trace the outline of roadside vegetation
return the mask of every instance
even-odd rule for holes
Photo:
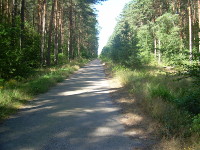
[[[137,102],[140,106],[142,110],[152,117],[158,124],[154,127],[158,130],[159,136],[163,139],[159,146],[158,144],[156,149],[182,149],[184,148],[189,150],[194,148],[195,150],[199,149],[200,143],[199,144],[200,136],[200,105],[199,101],[200,95],[200,90],[198,86],[194,86],[193,79],[191,78],[185,78],[180,80],[180,76],[175,73],[170,73],[170,71],[163,68],[159,66],[141,66],[141,68],[128,68],[114,63],[110,60],[102,57],[102,61],[106,62],[106,68],[111,76],[118,80],[123,87],[127,89]]]
[[[7,117],[14,112],[28,100],[33,98],[37,94],[47,91],[52,86],[61,81],[78,68],[78,66],[85,63],[85,59],[92,59],[97,57],[98,41],[98,32],[96,14],[91,5],[105,0],[96,0],[78,1],[72,0],[68,1],[50,0],[51,1],[41,0],[36,1],[32,0],[4,0],[0,2],[0,120]]]
[[[131,93],[147,114],[148,114],[158,122],[158,129],[163,140],[157,149],[172,149],[177,150],[181,149],[194,150],[200,149],[200,67],[199,62],[200,58],[199,31],[200,23],[199,19],[200,11],[197,6],[200,6],[200,1],[193,1],[187,0],[183,1],[151,0],[134,0],[126,5],[119,19],[114,31],[107,44],[103,49],[100,57],[107,65],[108,69],[113,76],[117,78],[124,87]]]
[[[80,60],[75,60],[70,62],[65,65],[62,65],[46,68],[37,69],[31,72],[33,73],[27,78],[25,78],[20,80],[12,79],[5,81],[1,80],[0,87],[0,120],[4,119],[8,117],[19,109],[19,108],[24,106],[28,101],[33,99],[37,94],[43,93],[47,91],[58,82],[62,81],[68,77],[75,71],[79,69],[82,66],[90,60],[86,59],[78,59]]]

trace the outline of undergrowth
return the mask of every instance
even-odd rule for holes
[[[60,82],[67,78],[71,74],[75,71],[81,66],[88,62],[88,60],[82,59],[77,61],[73,61],[65,65],[49,68],[35,70],[35,74],[34,72],[32,76],[29,76],[29,78],[19,81],[12,79],[8,81],[1,82],[0,85],[0,120],[7,118],[7,117],[15,112],[21,107],[29,100],[33,99],[37,94],[43,93],[47,91],[58,82]]]
[[[162,136],[164,140],[158,149],[166,149],[167,145],[169,150],[171,142],[171,149],[180,149],[184,148],[188,150],[193,149],[199,149],[200,147],[200,90],[198,86],[194,86],[191,78],[186,79],[178,80],[179,78],[176,74],[172,74],[160,67],[153,66],[149,66],[143,67],[139,69],[128,68],[118,65],[114,64],[109,60],[103,60],[107,62],[107,66],[112,74],[119,80],[122,85],[128,89],[146,112],[152,116],[155,120],[159,122],[160,126],[159,130],[160,136]]]

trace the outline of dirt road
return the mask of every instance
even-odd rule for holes
[[[132,140],[124,134],[125,129],[119,121],[120,115],[120,108],[114,104],[113,104],[109,95],[109,88],[102,66],[98,60],[94,60],[80,70],[69,79],[66,80],[53,88],[48,92],[39,96],[26,107],[19,111],[19,113],[4,122],[5,123],[0,124],[0,149],[3,150],[124,150],[135,149],[132,147],[140,147],[143,143],[139,140]]]

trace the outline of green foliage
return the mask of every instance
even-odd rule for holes
[[[103,47],[100,57],[105,57],[109,58],[111,56],[111,52],[110,47],[106,46],[104,47]]]
[[[126,6],[116,27],[115,30],[108,43],[102,52],[102,58],[106,57],[111,59],[118,66],[112,71],[116,71],[116,75],[123,85],[128,87],[130,91],[136,95],[139,95],[139,98],[143,100],[145,107],[151,112],[152,116],[156,118],[164,124],[166,130],[165,133],[169,135],[182,133],[184,136],[191,134],[190,129],[192,125],[192,117],[200,113],[200,93],[199,89],[200,77],[200,68],[198,63],[194,65],[188,65],[181,67],[183,63],[188,63],[188,57],[187,48],[184,47],[184,41],[179,38],[182,30],[180,27],[180,20],[179,15],[167,12],[162,14],[156,18],[152,19],[152,13],[155,13],[153,9],[153,2],[150,0],[143,0],[141,1],[135,1]],[[181,75],[185,79],[177,81],[174,76],[170,74],[152,70],[145,70],[140,66],[148,65],[157,60],[159,53],[160,51],[161,60],[164,64],[173,65],[177,65],[185,70],[181,69]],[[185,80],[189,77],[190,81]],[[140,69],[135,69],[139,66]],[[156,51],[154,50],[156,45]],[[129,66],[129,69],[125,68]],[[190,83],[188,86],[187,82]],[[180,83],[184,81],[181,85]]]
[[[191,65],[186,65],[182,66],[184,67],[184,72],[179,72],[179,75],[183,75],[183,77],[187,78],[191,78],[195,80],[193,82],[195,86],[200,86],[200,66],[198,62],[196,63],[195,63]]]
[[[58,60],[59,64],[66,64],[68,61],[68,59],[66,55],[61,53],[58,54],[58,58],[59,62]]]
[[[139,49],[139,57],[143,65],[144,64],[148,64],[152,61],[153,57],[152,59],[153,42],[152,43],[153,39],[153,35],[151,31],[151,27],[148,25],[144,25],[142,26],[138,29],[137,35],[138,41],[137,47],[138,45]]]
[[[192,131],[195,132],[200,136],[200,114],[196,115],[193,119],[192,127]]]
[[[174,76],[166,75],[163,71],[158,68],[145,67],[138,69],[134,69],[127,68],[123,66],[112,64],[112,72],[114,72],[116,78],[120,81],[121,85],[126,86],[127,90],[134,94],[134,98],[137,102],[141,104],[142,106],[148,113],[150,115],[162,124],[160,131],[163,135],[169,137],[176,136],[186,138],[184,137],[189,137],[194,134],[200,134],[199,127],[199,99],[200,99],[199,95],[200,91],[196,88],[193,88],[193,92],[190,90],[191,88],[185,80],[185,82],[174,80]],[[106,63],[113,63],[109,61]]]
[[[188,11],[187,6],[191,2],[192,16],[197,15],[193,12],[198,10],[197,7],[193,7],[198,3],[195,1],[181,1],[179,6],[174,3],[170,3],[165,0],[135,0],[126,5],[119,19],[114,31],[107,44],[102,51],[101,58],[114,66],[112,70],[123,86],[126,86],[130,92],[134,94],[134,98],[143,106],[148,113],[162,124],[161,131],[165,137],[178,137],[181,139],[190,138],[193,134],[198,141],[200,134],[199,125],[200,101],[200,75],[199,54],[198,19],[193,19],[196,17],[192,17],[192,61],[189,60],[189,28]],[[173,66],[173,69],[167,69],[160,68],[165,65]],[[175,76],[174,77],[174,72],[178,72],[178,69],[181,73]],[[181,80],[177,80],[177,78],[181,78]]]
[[[179,101],[179,106],[184,109],[194,114],[199,114],[200,112],[200,91],[196,91],[192,92],[192,91],[190,92],[180,100]]]
[[[66,63],[70,58],[70,61],[77,58],[97,58],[98,38],[97,21],[95,11],[91,6],[91,4],[95,4],[106,0],[83,0],[77,1],[72,0],[69,4],[59,0],[57,5],[51,1],[26,1],[24,6],[21,1],[15,1],[7,3],[6,1],[2,1],[2,7],[0,13],[0,51],[1,49],[0,58],[0,77],[6,80],[13,79],[21,80],[28,77],[32,74],[32,70],[41,67]],[[65,8],[72,8],[71,10],[66,12],[62,8],[60,11],[53,11],[53,9],[58,10],[61,5]],[[64,16],[62,17],[57,17],[60,25],[54,25],[55,17],[52,16]],[[44,16],[47,21],[42,21]],[[36,14],[40,14],[40,17],[33,17],[38,15]],[[49,22],[52,26],[48,26]],[[41,8],[36,11],[36,8]],[[44,6],[47,8],[43,10]],[[77,13],[74,13],[75,9]]]
[[[141,64],[150,64],[153,62],[160,62],[160,58],[162,63],[168,65],[179,66],[183,64],[188,62],[189,55],[188,51],[188,42],[185,41],[188,39],[184,39],[183,35],[189,31],[185,32],[180,24],[181,20],[182,21],[179,14],[175,14],[171,9],[171,5],[167,4],[166,1],[158,2],[150,0],[138,0],[132,1],[126,5],[120,17],[114,32],[111,37],[108,43],[102,53],[102,55],[109,55],[112,59],[114,61],[123,65],[130,66],[138,66]],[[199,56],[199,52],[197,52],[198,46],[197,41],[193,49],[193,59],[198,60]],[[158,15],[155,8],[157,6],[164,10],[161,14]],[[197,34],[195,34],[196,38],[194,39],[198,39]],[[170,5],[168,6],[164,7],[166,5]]]
[[[182,54],[180,51],[182,47],[183,44],[180,39],[180,29],[178,26],[178,15],[174,15],[169,13],[166,13],[156,19],[156,22],[154,26],[154,31],[156,35],[156,38],[161,41],[161,46],[160,50],[163,55],[165,62],[166,62],[170,64],[174,64],[177,60],[180,54]]]
[[[158,99],[158,97],[163,99],[164,100],[168,101],[172,101],[174,97],[173,96],[173,95],[169,89],[166,88],[168,87],[162,86],[160,84],[156,84],[158,85],[150,86],[149,90],[150,96],[154,98],[157,97]]]
[[[103,48],[102,54],[101,54],[102,56],[111,57],[112,60],[116,63],[127,66],[136,66],[140,65],[140,63],[137,48],[136,43],[136,39],[134,35],[133,35],[129,25],[126,20],[121,20],[115,30],[115,32],[111,38],[110,39],[107,46]]]
[[[178,73],[176,74],[181,78],[180,80],[186,79],[190,79],[192,83],[192,88],[191,86],[189,91],[184,95],[178,99],[176,101],[180,107],[190,112],[191,112],[196,115],[200,113],[200,88],[199,90],[200,82],[200,65],[197,63],[193,63],[195,64],[185,65],[183,67],[184,69]]]
[[[20,24],[16,24],[18,25],[15,27],[10,26],[12,25],[6,24],[0,24],[0,47],[1,51],[0,56],[1,57],[0,62],[1,66],[0,67],[0,77],[4,79],[17,78],[26,77],[30,74],[32,69],[39,66],[39,60],[40,62],[39,53],[39,43],[40,43],[38,34],[32,29],[29,27],[25,29],[24,36],[26,40],[22,42],[24,45],[23,49],[20,45],[22,41],[20,41],[20,36],[21,32],[20,28]]]

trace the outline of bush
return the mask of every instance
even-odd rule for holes
[[[20,23],[19,23],[15,25],[17,27],[13,27],[9,24],[0,24],[0,47],[1,51],[0,56],[0,78],[6,79],[7,80],[12,78],[16,78],[19,79],[23,77],[28,77],[26,76],[30,75],[32,69],[38,67],[40,63],[40,55],[39,57],[40,51],[39,47],[40,41],[40,40],[39,36],[35,30],[31,28],[25,28],[24,35],[25,39],[26,39],[23,43],[23,47],[20,46],[20,34],[21,32],[20,27]]]
[[[59,62],[58,60],[59,64],[64,64],[69,61],[68,60],[68,59],[66,55],[61,53],[58,54],[58,58]]]
[[[193,118],[192,129],[193,132],[197,133],[198,136],[200,136],[200,114],[197,115]]]
[[[186,110],[187,111],[196,115],[200,113],[200,92],[198,91],[191,92],[193,91],[189,92],[188,91],[187,95],[177,100],[176,102],[179,107]]]
[[[200,86],[200,67],[199,63],[195,63],[197,64],[189,65],[185,65],[184,68],[184,73],[180,73],[180,75],[182,75],[186,78],[190,77],[190,78],[194,79],[194,82],[193,82],[195,86]]]

